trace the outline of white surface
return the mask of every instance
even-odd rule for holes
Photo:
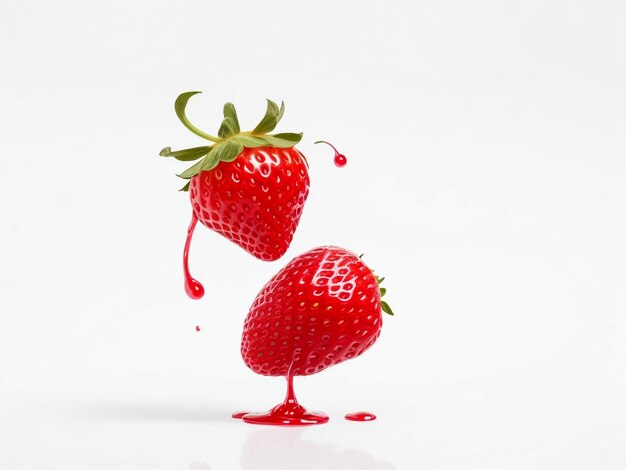
[[[626,82],[626,8],[622,2],[541,1],[251,2],[35,2],[1,1],[0,10],[0,143],[0,469],[185,469],[331,468],[351,469],[478,468],[615,469],[626,467]],[[302,404],[330,413],[330,424],[303,430],[253,428],[227,418],[237,408],[265,409],[277,403],[284,393],[281,381],[256,376],[244,367],[238,352],[241,326],[251,301],[268,278],[297,254],[327,242],[365,253],[368,264],[387,278],[388,295],[397,317],[386,320],[380,341],[362,357],[295,384]],[[192,121],[209,132],[217,129],[223,102],[234,101],[244,128],[254,126],[264,110],[264,97],[286,101],[286,113],[280,131],[305,131],[301,148],[311,163],[312,190],[292,246],[281,261],[263,264],[207,230],[199,230],[192,246],[192,272],[208,289],[204,300],[192,303],[183,293],[180,260],[190,209],[175,174],[184,166],[156,157],[160,148],[201,145],[175,118],[172,103],[179,91],[204,90],[188,107]],[[350,159],[347,168],[335,169],[329,149],[311,145],[320,137],[334,142]],[[379,421],[364,424],[346,423],[340,416],[361,407],[379,414]]]

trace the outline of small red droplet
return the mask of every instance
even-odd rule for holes
[[[195,330],[199,332],[201,330],[200,326],[196,326],[195,329]]]
[[[347,162],[347,158],[342,154],[336,154],[334,158],[334,162],[337,167],[343,167],[345,166]]]
[[[347,414],[345,415],[345,419],[353,421],[372,421],[376,419],[376,416],[372,413],[367,412],[363,411],[359,411],[361,412],[356,412]]]

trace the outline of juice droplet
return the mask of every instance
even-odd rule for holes
[[[352,421],[361,421],[359,422],[368,421],[372,421],[376,419],[376,415],[372,413],[362,411],[358,411],[360,412],[349,413],[345,415],[345,419]]]
[[[196,300],[202,298],[204,294],[204,289],[201,283],[193,278],[190,274],[188,264],[188,258],[190,245],[194,230],[198,220],[195,211],[192,215],[192,219],[188,229],[186,241],[184,249],[183,262],[185,281],[185,291],[189,297]]]
[[[198,333],[201,329],[200,326],[196,326],[195,329]]]
[[[284,402],[263,413],[247,413],[242,415],[241,419],[246,423],[267,425],[290,426],[298,426],[320,424],[326,423],[329,419],[326,414],[319,412],[309,411],[297,402],[293,388],[293,376],[289,375],[287,378],[288,384],[287,394]]]
[[[319,143],[323,143],[328,145],[333,149],[335,153],[334,160],[335,165],[340,168],[345,166],[347,162],[347,158],[343,154],[339,153],[335,147],[331,144],[329,142],[323,141],[316,141],[315,144]]]
[[[345,166],[347,162],[347,158],[342,154],[339,154],[337,153],[334,158],[334,162],[337,167],[343,167]]]

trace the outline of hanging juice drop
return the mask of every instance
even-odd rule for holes
[[[198,219],[194,211],[192,215],[192,219],[187,232],[187,236],[183,256],[183,263],[185,282],[185,291],[190,298],[197,300],[203,297],[204,293],[204,288],[200,282],[193,278],[190,274],[188,264],[188,258],[191,241]]]

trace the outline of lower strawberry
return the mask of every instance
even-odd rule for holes
[[[292,376],[313,374],[333,365],[358,356],[372,346],[379,336],[382,325],[382,311],[392,314],[388,305],[380,299],[386,289],[378,287],[381,281],[361,259],[352,252],[338,247],[327,246],[314,249],[297,257],[270,280],[257,296],[245,321],[242,339],[241,351],[245,364],[257,374],[273,376]]]

